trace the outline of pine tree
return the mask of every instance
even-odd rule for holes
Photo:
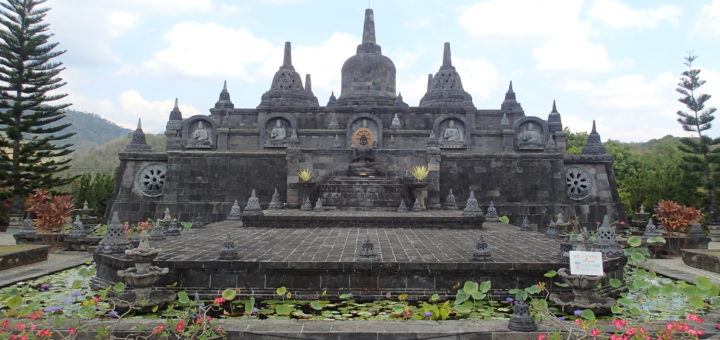
[[[54,142],[68,138],[74,134],[62,132],[69,125],[58,122],[64,118],[64,110],[71,104],[53,104],[67,95],[58,93],[58,89],[67,84],[58,76],[64,68],[60,62],[52,61],[66,51],[55,50],[59,43],[49,42],[53,34],[48,33],[48,24],[42,22],[50,8],[39,8],[47,0],[5,0],[0,5],[0,84],[0,175],[6,195],[11,196],[13,201],[13,212],[18,213],[24,199],[35,188],[51,188],[69,183],[73,178],[61,178],[57,174],[69,168],[70,158],[64,157],[72,152],[71,145],[58,146]]]
[[[677,91],[683,96],[678,100],[687,107],[687,111],[680,110],[676,113],[681,117],[677,119],[685,131],[697,133],[697,137],[685,137],[680,139],[681,144],[679,147],[684,153],[682,168],[693,176],[698,185],[697,189],[706,205],[708,211],[713,219],[718,219],[718,180],[720,180],[718,165],[720,161],[720,138],[713,139],[703,133],[711,128],[711,123],[714,119],[715,107],[705,107],[706,102],[712,97],[708,94],[700,94],[695,92],[707,81],[699,79],[700,70],[693,67],[693,61],[698,57],[691,54],[685,57],[687,70],[683,72]]]

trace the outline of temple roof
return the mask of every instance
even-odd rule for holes
[[[275,74],[270,89],[262,95],[261,103],[257,108],[300,107],[318,107],[318,100],[313,94],[311,90],[305,90],[302,83],[301,77],[295,70],[292,64],[291,47],[290,42],[286,42],[285,45],[283,63]],[[309,80],[309,74],[307,79]]]
[[[471,95],[466,92],[463,88],[460,76],[452,64],[450,46],[448,42],[444,43],[443,62],[439,70],[434,77],[429,76],[427,92],[420,101],[420,107],[463,107],[474,108]]]

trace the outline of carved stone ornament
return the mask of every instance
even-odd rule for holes
[[[517,134],[517,143],[518,149],[523,150],[543,150],[546,144],[545,139],[543,128],[541,125],[534,121],[528,121],[523,123],[518,127]]]
[[[150,197],[157,197],[162,195],[164,185],[166,178],[167,168],[165,164],[149,164],[139,171],[136,177],[135,184],[138,191],[145,196]]]
[[[568,197],[573,200],[581,200],[587,198],[592,193],[593,181],[591,177],[583,168],[573,167],[566,170],[566,185]]]
[[[213,135],[212,126],[207,122],[203,120],[198,120],[191,128],[188,138],[186,142],[186,148],[209,149],[213,147]]]

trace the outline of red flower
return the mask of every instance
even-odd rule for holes
[[[7,320],[3,320],[1,324],[1,328],[0,329],[4,329],[8,327],[9,323],[9,321]],[[719,325],[720,327],[720,324]]]
[[[590,334],[591,334],[592,337],[596,337],[600,335],[600,333],[597,329],[593,329]]]
[[[613,318],[612,323],[616,328],[620,329],[627,325],[627,321],[623,319],[619,319]]]
[[[155,327],[154,327],[152,331],[153,336],[154,335],[159,333],[164,330],[164,325],[159,325]]]
[[[219,305],[223,303],[227,301],[225,299],[221,297],[218,297],[214,299],[214,303]]]
[[[628,338],[627,336],[619,335],[612,334],[611,336],[610,334],[610,340],[628,340]]]
[[[547,335],[545,334],[539,334],[537,340],[543,340],[547,339]]]
[[[52,334],[51,333],[49,329],[44,329],[46,330],[39,331],[37,332],[38,336],[43,337],[48,337]]]
[[[180,321],[176,327],[176,331],[180,332],[184,329],[185,325],[185,321],[184,320],[180,320]]]
[[[144,221],[142,222],[140,222],[140,226],[145,227],[147,227],[149,225],[148,222]]]
[[[686,320],[690,321],[694,321],[700,324],[701,324],[705,321],[697,315],[693,314],[688,314],[688,317],[687,315]]]
[[[718,322],[717,326],[716,324],[716,329],[720,330],[720,322]]]
[[[22,336],[18,339],[23,340],[28,340],[28,337],[25,335]]]
[[[68,330],[68,334],[72,335],[76,333],[76,329],[75,328],[71,328],[69,329]]]
[[[576,319],[575,322],[576,325],[581,325],[582,323],[583,322],[579,319]]]
[[[23,330],[25,328],[25,324],[23,323],[17,323],[15,326],[16,330],[17,329]]]

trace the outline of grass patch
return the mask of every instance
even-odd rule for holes
[[[22,245],[0,245],[0,255],[17,251],[22,250],[28,249],[36,247],[37,246],[24,244]]]

